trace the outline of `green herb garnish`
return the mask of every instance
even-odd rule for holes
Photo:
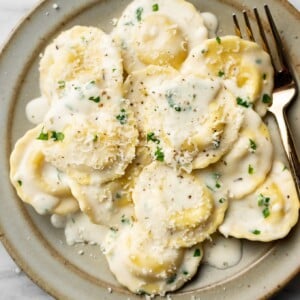
[[[255,152],[257,148],[257,146],[255,142],[256,141],[254,141],[251,139],[249,139],[250,149],[253,151],[251,152]]]
[[[157,147],[155,152],[154,154],[157,161],[159,161],[163,162],[164,160],[164,154],[162,150],[162,148],[158,147]]]
[[[258,235],[262,232],[256,229],[252,231],[253,234]]]
[[[272,102],[272,98],[267,94],[264,94],[262,100],[262,102],[268,104]]]
[[[237,97],[236,100],[237,104],[246,108],[249,108],[251,105],[252,104],[248,102],[240,97]]]
[[[58,88],[61,89],[65,88],[65,81],[59,80],[61,81],[56,82],[58,83]]]
[[[216,38],[217,43],[220,44],[221,44],[221,39],[218,35]]]
[[[44,141],[49,139],[49,137],[48,132],[43,132],[43,127],[42,130],[38,137],[36,138],[39,140],[44,140]]]
[[[254,175],[254,169],[250,163],[248,166],[248,174],[252,175],[253,173]]]
[[[263,194],[259,194],[258,199],[258,205],[259,207],[263,207],[263,209],[262,213],[265,219],[266,218],[270,216],[269,204],[270,206],[270,199],[269,197],[265,197]]]
[[[218,73],[219,78],[220,77],[223,77],[225,75],[224,71],[221,71],[221,69]]]
[[[168,284],[170,284],[174,283],[177,277],[177,274],[175,274],[171,275],[168,279],[167,277],[166,283]]]
[[[139,22],[140,22],[142,18],[142,14],[144,9],[142,7],[138,7],[140,8],[137,8],[136,13],[136,17]]]
[[[22,182],[23,181],[19,180],[17,182],[19,186],[22,186]]]
[[[215,181],[215,186],[216,188],[220,188],[221,186],[220,182],[219,181],[219,180],[221,176],[221,174],[217,173],[213,173],[212,175],[216,182]]]
[[[121,109],[120,114],[116,116],[116,118],[120,123],[121,124],[123,125],[127,123],[128,114],[127,116],[126,111],[125,109]]]
[[[65,136],[63,136],[65,135],[61,132],[52,131],[51,134],[51,138],[55,141],[63,141]]]
[[[225,198],[221,198],[217,201],[222,204],[227,200]]]
[[[158,144],[160,143],[160,141],[155,135],[153,132],[151,132],[147,134],[147,142],[150,141],[154,142]]]
[[[90,99],[88,100],[94,101],[92,102],[99,103],[100,101],[100,97],[99,96],[97,97],[92,96],[88,98]]]
[[[152,11],[155,12],[159,10],[159,5],[156,3],[152,5]]]
[[[201,254],[201,252],[199,248],[196,248],[194,252],[193,257],[199,257]]]

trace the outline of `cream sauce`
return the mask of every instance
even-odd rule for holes
[[[26,116],[29,122],[30,121],[32,123],[37,125],[38,124],[42,123],[46,114],[50,107],[49,108],[49,104],[46,98],[42,97],[40,97],[30,101],[26,106],[25,112],[26,110]]]
[[[203,17],[205,27],[208,29],[208,37],[211,38],[215,36],[218,28],[218,21],[217,17],[213,14],[209,12],[203,12],[202,14],[201,12],[202,19]]]
[[[219,269],[225,269],[230,268],[238,264],[242,257],[242,244],[240,240],[231,238],[225,238],[220,235],[213,237],[212,241],[205,243],[204,250],[204,257],[203,262],[208,264],[213,267]]]
[[[81,213],[77,213],[67,217],[65,228],[65,232],[66,240],[68,245],[73,245],[77,243],[83,243],[96,244],[101,246],[105,237],[110,230],[109,228],[101,225],[94,224],[90,220],[85,214]]]

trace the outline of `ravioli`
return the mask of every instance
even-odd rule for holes
[[[144,230],[135,223],[133,227],[129,227],[120,231],[109,233],[103,244],[103,252],[107,259],[110,269],[120,283],[136,294],[163,295],[167,292],[176,290],[193,277],[197,271],[200,262],[203,256],[201,245],[196,245],[188,249],[182,248],[181,249],[167,248],[149,232]]]
[[[285,237],[296,223],[298,219],[299,209],[299,202],[292,175],[282,162],[275,160],[271,171],[265,182],[249,195],[239,200],[231,201],[224,221],[218,229],[224,236],[232,236],[238,238],[245,238],[251,240],[267,242]]]
[[[257,113],[248,107],[244,113],[245,118],[240,131],[238,139],[232,147],[228,154],[222,157],[220,161],[213,166],[213,173],[219,174],[219,182],[223,185],[227,186],[228,188],[230,198],[239,199],[252,192],[264,181],[273,165],[273,147],[269,131],[267,127]]]
[[[236,105],[233,95],[224,88],[218,80],[205,79],[192,75],[181,76],[175,69],[155,66],[151,66],[141,71],[133,72],[127,79],[125,83],[126,96],[131,102],[138,124],[139,130],[151,149],[154,157],[158,150],[164,155],[164,162],[190,172],[194,169],[203,168],[219,160],[221,156],[225,154],[238,137],[238,133],[243,119],[243,110]]]
[[[205,77],[218,77],[222,78],[225,85],[236,97],[239,103],[246,106],[253,106],[260,116],[264,116],[272,101],[271,96],[273,88],[273,78],[274,72],[269,55],[256,43],[244,40],[234,36],[225,36],[206,40],[201,44],[194,48],[191,52],[181,68],[181,72],[184,74],[196,73]]]
[[[216,230],[223,219],[228,203],[225,198],[222,203],[214,199],[209,191],[201,181],[194,176],[184,173],[178,174],[171,168],[159,162],[153,162],[143,170],[138,179],[132,194],[137,222],[142,224],[146,231],[150,231],[154,236],[158,236],[168,246],[177,248],[184,247],[189,247],[201,242],[207,238]]]
[[[130,222],[135,219],[135,216],[133,208],[132,194],[132,190],[139,175],[143,168],[149,164],[151,160],[151,158],[146,147],[138,146],[136,153],[136,157],[133,161],[127,168],[125,174],[121,177],[112,181],[100,184],[93,183],[89,184],[80,184],[75,181],[70,181],[70,185],[72,192],[78,201],[81,209],[90,219],[94,223],[116,228],[122,223],[126,222]]]
[[[75,26],[70,29],[61,33],[46,49],[40,62],[40,87],[42,95],[47,98],[49,102],[53,102],[58,98],[62,98],[72,86],[80,87],[92,81],[96,87],[102,91],[107,89],[112,90],[118,95],[121,96],[121,86],[123,79],[123,67],[120,52],[114,44],[111,37],[96,27]]]
[[[47,160],[74,179],[80,184],[86,184],[103,183],[119,177],[123,175],[127,167],[135,157],[135,148],[138,142],[138,134],[134,118],[128,103],[125,99],[113,100],[117,103],[103,101],[100,107],[92,101],[85,104],[94,106],[94,112],[87,114],[81,111],[77,112],[68,106],[69,98],[64,98],[52,105],[52,106],[45,118],[43,124],[42,134],[46,135],[45,144],[43,152]],[[71,102],[76,108],[76,101],[82,102],[89,100],[81,99],[71,98]]]
[[[69,187],[67,176],[62,172],[46,161],[43,152],[43,142],[37,139],[41,130],[41,126],[37,126],[26,133],[16,144],[12,152],[10,159],[10,179],[17,192],[18,196],[25,202],[31,205],[40,214],[54,214],[65,215],[76,212],[79,208],[77,200],[73,196]]]
[[[121,49],[125,69],[129,74],[133,71],[141,69],[149,65],[169,65],[176,68],[180,66],[187,56],[191,49],[206,38],[208,34],[201,15],[192,4],[182,0],[175,0],[171,1],[165,0],[135,0],[129,4],[118,21],[117,25],[112,34]]]

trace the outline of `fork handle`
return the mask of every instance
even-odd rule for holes
[[[294,141],[292,136],[290,127],[289,127],[285,111],[281,110],[279,113],[277,110],[276,114],[273,113],[277,122],[279,128],[282,141],[284,149],[288,159],[290,168],[294,179],[299,199],[300,197],[300,164]]]

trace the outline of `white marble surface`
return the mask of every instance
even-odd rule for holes
[[[33,283],[31,281],[16,265],[7,253],[0,242],[0,300],[20,300],[18,299],[27,300],[46,300],[53,299]],[[8,38],[9,34],[21,17],[25,15],[40,0],[0,0],[0,49],[4,42]],[[276,296],[272,300],[295,300],[300,299],[300,274],[286,287]],[[290,2],[300,9],[300,0],[290,0]]]

